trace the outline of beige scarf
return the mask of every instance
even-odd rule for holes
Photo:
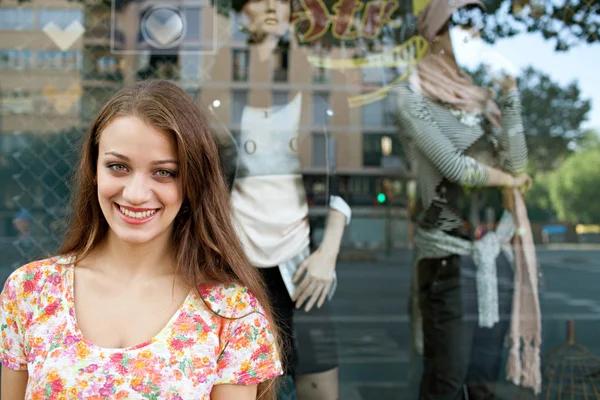
[[[491,88],[483,88],[473,84],[471,77],[448,62],[445,56],[430,52],[421,59],[415,71],[410,78],[411,83],[425,96],[434,101],[448,104],[453,108],[471,113],[483,113],[491,123],[498,127],[501,127],[501,113],[493,99],[495,94]],[[418,16],[417,31],[422,36],[431,44],[440,31],[445,27],[454,12],[466,6],[477,6],[485,10],[484,4],[479,0],[432,0]]]
[[[496,127],[501,127],[502,116],[500,111],[493,99],[494,93],[491,88],[484,88],[474,85],[471,78],[464,72],[455,68],[441,55],[429,53],[420,60],[416,69],[409,79],[411,84],[419,90],[421,94],[433,101],[447,104],[452,108],[470,113],[482,113]]]
[[[507,366],[507,379],[515,384],[533,389],[536,394],[540,393],[542,380],[541,373],[540,353],[541,339],[541,314],[538,290],[537,262],[532,232],[523,197],[518,189],[514,189],[514,217],[517,228],[514,240],[515,262],[515,272],[514,287],[510,333],[510,351]]]
[[[515,271],[513,300],[510,333],[511,348],[507,365],[507,379],[515,384],[533,389],[537,395],[541,390],[541,368],[540,357],[541,335],[541,315],[538,291],[537,261],[531,228],[523,196],[519,190],[515,189],[512,210],[517,232],[514,239],[515,261]],[[501,127],[502,116],[493,98],[493,90],[476,86],[464,72],[458,71],[448,63],[443,56],[429,53],[420,62],[411,78],[411,83],[425,96],[433,101],[448,104],[452,107],[469,112],[482,112],[494,126]],[[417,30],[430,44],[447,23],[455,11],[468,5],[476,5],[486,10],[481,0],[432,0],[419,15]]]

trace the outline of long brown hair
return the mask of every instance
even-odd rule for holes
[[[260,275],[247,259],[233,225],[228,191],[219,166],[219,157],[216,144],[207,121],[199,107],[181,88],[167,81],[154,80],[141,82],[118,91],[102,108],[94,119],[84,139],[75,179],[76,186],[72,199],[72,216],[66,238],[58,254],[71,254],[82,259],[103,240],[109,228],[99,204],[95,180],[97,171],[98,150],[100,133],[116,118],[124,116],[134,116],[157,128],[172,133],[176,139],[184,201],[180,211],[174,221],[173,240],[176,255],[177,275],[200,295],[200,283],[227,284],[238,283],[247,287],[265,309],[275,337],[279,338],[273,319],[263,282]],[[259,385],[259,398],[274,399],[277,379]],[[281,351],[281,339],[276,347]]]

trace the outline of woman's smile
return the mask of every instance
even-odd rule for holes
[[[114,203],[116,209],[118,213],[125,222],[131,224],[137,225],[144,224],[152,220],[157,215],[161,208],[141,208],[129,207],[123,206],[117,203]]]

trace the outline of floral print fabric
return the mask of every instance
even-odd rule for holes
[[[87,341],[77,327],[73,299],[74,260],[69,257],[58,257],[25,265],[12,273],[5,285],[0,300],[0,360],[4,366],[16,370],[28,370],[29,376],[26,399],[209,399],[213,385],[224,384],[253,385],[282,374],[281,364],[269,323],[255,297],[240,285],[206,285],[201,288],[202,299],[192,290],[177,312],[159,334],[147,342],[124,349],[110,349],[97,346]],[[207,305],[220,316],[213,314]]]

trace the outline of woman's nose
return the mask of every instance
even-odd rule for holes
[[[123,196],[126,201],[132,205],[139,205],[149,201],[152,195],[152,191],[146,177],[141,174],[135,174],[128,180],[126,184],[123,192]]]
[[[277,0],[266,0],[267,10],[267,12],[275,12],[276,10],[276,4]]]

